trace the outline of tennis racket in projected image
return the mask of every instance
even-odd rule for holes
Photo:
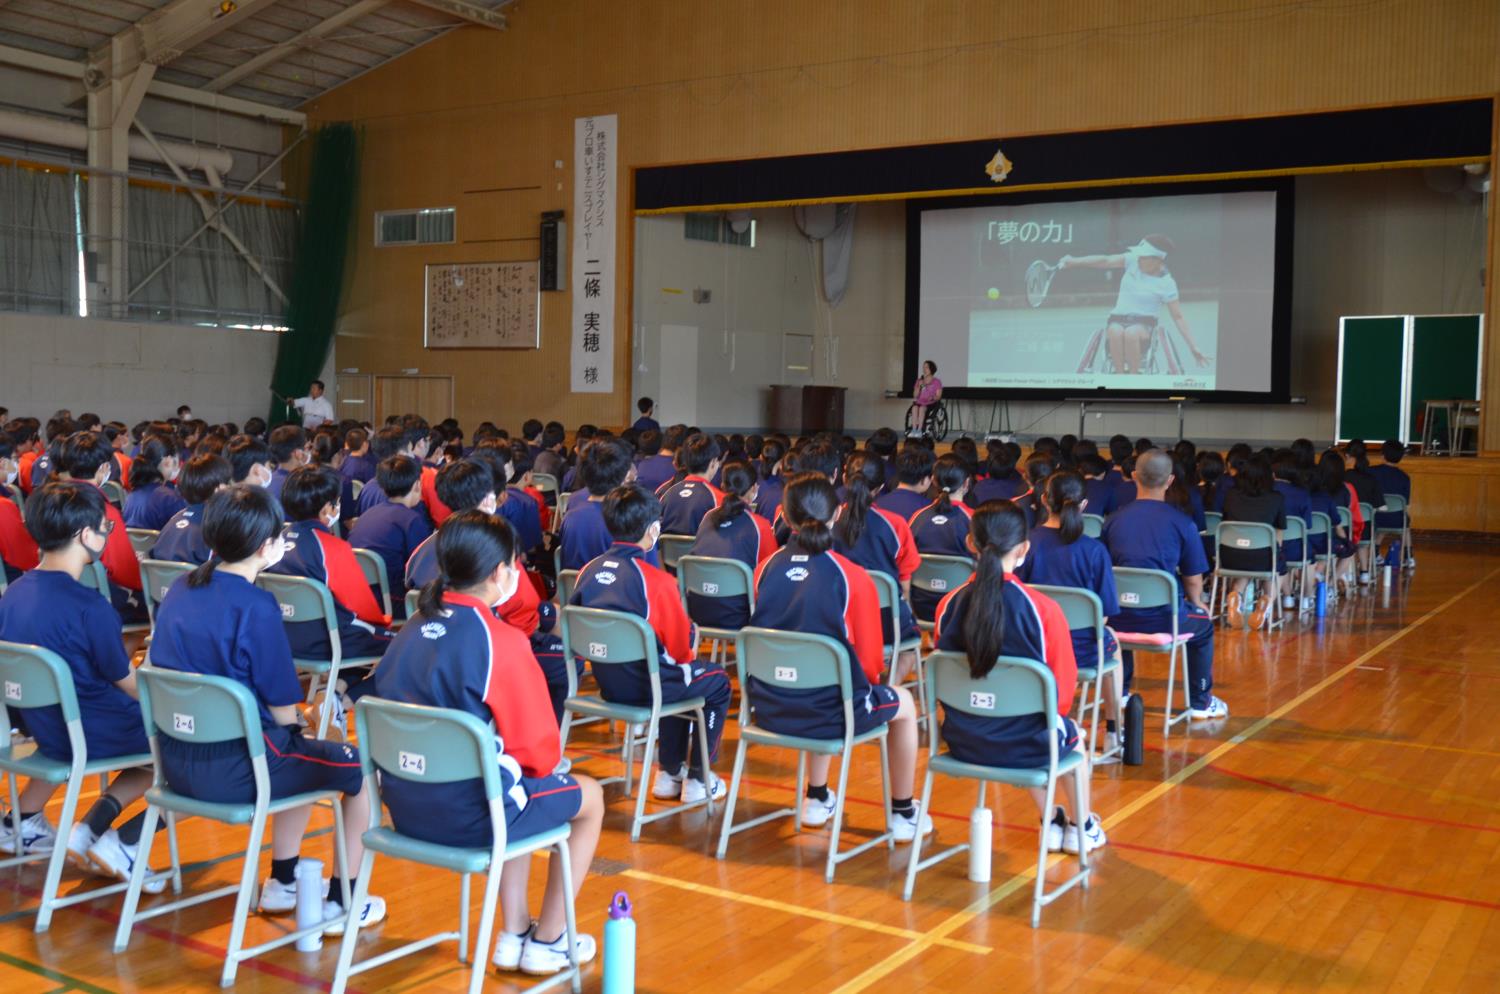
[[[1040,307],[1046,298],[1053,280],[1059,268],[1040,260],[1036,260],[1030,264],[1025,275],[1025,285],[1028,302],[1033,308]]]

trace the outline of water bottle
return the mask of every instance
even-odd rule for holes
[[[636,924],[631,916],[632,906],[626,893],[622,891],[614,894],[609,907],[609,915],[604,931],[603,994],[634,994],[635,986]]]
[[[1123,739],[1122,763],[1126,765],[1139,766],[1144,764],[1144,725],[1145,715],[1143,701],[1139,694],[1133,693],[1127,697],[1123,710],[1123,725],[1121,731]]]
[[[297,885],[295,916],[298,930],[320,924],[324,920],[323,863],[318,859],[300,858],[295,871]],[[319,929],[297,939],[295,945],[300,952],[311,952],[322,948],[322,933]]]
[[[1326,616],[1328,601],[1328,594],[1326,580],[1317,580],[1315,596],[1315,617],[1321,618]]]
[[[970,820],[968,879],[977,883],[988,883],[991,878],[992,846],[992,815],[989,809],[981,805],[973,809]]]
[[[1386,561],[1388,567],[1400,568],[1402,562],[1401,558],[1402,544],[1398,537],[1392,544],[1388,550]]]

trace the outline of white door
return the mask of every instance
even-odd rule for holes
[[[698,342],[699,330],[696,326],[662,325],[660,331],[660,395],[656,399],[656,419],[663,425],[682,423],[690,426],[698,424]]]

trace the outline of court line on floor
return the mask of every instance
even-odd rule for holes
[[[922,932],[817,909],[813,909],[768,898],[727,890],[642,870],[628,869],[619,875],[646,882],[655,883],[706,896],[767,909],[799,917],[809,918],[837,925],[851,927],[914,941],[923,937]],[[939,944],[966,952],[987,955],[993,952],[993,947],[951,939],[942,939]]]
[[[1500,574],[1500,569],[1492,569],[1486,575],[1358,656],[1353,660],[1208,752],[1127,804],[1110,817],[1111,830],[1179,786],[1192,776],[1355,671],[1357,667],[1369,661]],[[1024,887],[1033,886],[1035,865],[941,922],[919,939],[893,952],[835,989],[832,994],[855,994],[888,975],[936,943]],[[1063,859],[1059,856],[1048,861],[1049,868]]]
[[[4,964],[34,975],[63,984],[62,991],[80,991],[86,994],[116,994],[110,990],[60,972],[40,964],[28,960],[0,950],[0,964]]]

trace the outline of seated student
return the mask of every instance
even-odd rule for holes
[[[840,447],[821,436],[792,451],[784,461],[783,475],[789,480],[791,476],[806,473],[814,473],[822,476],[835,486],[835,492],[841,503],[845,497],[845,489],[839,485],[839,478],[842,471],[844,458]],[[787,520],[782,507],[777,507],[771,519],[778,542],[784,545],[794,530]]]
[[[561,422],[551,421],[544,427],[541,438],[540,451],[531,456],[534,471],[552,476],[560,481],[566,466],[567,447],[565,426]]]
[[[23,496],[29,493],[28,486],[32,466],[43,450],[43,445],[38,435],[36,419],[18,418],[7,421],[4,425],[3,432],[13,445],[12,458],[15,464],[7,475],[5,482],[20,488]]]
[[[368,484],[375,476],[377,462],[371,457],[369,435],[361,428],[351,428],[344,437],[345,456],[338,468],[341,477],[347,481]]]
[[[122,621],[129,623],[147,620],[141,593],[139,563],[129,539],[122,514],[114,505],[106,502],[105,510],[110,522],[107,542],[98,560],[103,563],[110,586],[110,599]],[[68,437],[58,459],[59,477],[96,488],[107,477],[112,449],[102,435],[84,430]]]
[[[1328,514],[1332,528],[1331,538],[1336,565],[1336,581],[1341,594],[1354,589],[1355,577],[1353,564],[1362,531],[1363,522],[1357,503],[1353,498],[1353,489],[1345,479],[1344,459],[1337,450],[1329,449],[1317,460],[1311,510]],[[1314,539],[1313,544],[1319,554],[1326,554],[1328,546],[1327,540]],[[1338,512],[1340,508],[1348,509],[1350,517],[1350,527],[1343,526]]]
[[[393,617],[405,619],[405,603],[400,594],[403,589],[407,559],[433,532],[432,523],[422,502],[420,466],[408,456],[393,456],[379,463],[375,480],[389,499],[360,517],[349,532],[348,541],[352,547],[376,552],[383,562],[392,599]]]
[[[73,678],[89,760],[149,753],[138,704],[134,672],[123,646],[120,617],[95,592],[78,581],[84,569],[102,554],[111,529],[106,502],[98,488],[79,482],[44,483],[27,502],[26,527],[41,553],[39,564],[11,583],[0,602],[0,640],[38,646],[55,652],[67,664]],[[70,861],[93,872],[128,879],[136,856],[144,815],[140,814],[112,829],[123,808],[142,796],[153,780],[148,768],[121,770],[108,789],[73,828],[66,843]],[[45,804],[59,785],[33,780],[19,793],[19,812],[10,812],[0,824],[0,851],[48,853],[56,843],[54,831],[44,813]],[[26,730],[44,757],[65,763],[72,759],[71,741],[59,709],[54,706],[25,711]],[[148,893],[162,892],[165,880],[147,884]]]
[[[785,546],[760,566],[756,576],[756,605],[750,622],[753,626],[829,636],[847,648],[854,699],[854,732],[861,735],[889,721],[891,827],[897,841],[906,842],[932,830],[932,819],[913,802],[913,788],[917,758],[916,708],[908,690],[880,683],[885,659],[878,594],[866,571],[834,550],[833,523],[840,510],[835,489],[823,474],[801,472],[787,481],[783,508],[791,533]],[[844,735],[843,708],[837,687],[814,690],[791,690],[769,686],[751,677],[748,692],[756,724],[773,732],[831,740]],[[808,785],[802,804],[802,822],[806,827],[820,828],[833,816],[836,798],[828,783],[830,755],[813,755],[809,761]]]
[[[1026,491],[1011,499],[1025,514],[1029,528],[1046,519],[1047,512],[1041,501],[1041,492],[1046,480],[1056,469],[1054,457],[1046,452],[1036,451],[1027,457],[1025,464]]]
[[[394,455],[407,455],[422,466],[422,499],[435,526],[440,525],[449,512],[436,500],[435,489],[436,467],[426,464],[435,437],[424,419],[409,415],[397,426],[388,426],[378,431],[371,444],[372,454],[378,463]],[[376,505],[388,499],[380,486],[365,486],[358,499],[358,515],[362,515]]]
[[[1127,464],[1132,462],[1136,453],[1132,444],[1127,436],[1118,433],[1110,437],[1108,443],[1110,468],[1105,477],[1113,483],[1117,484],[1128,478],[1130,474],[1126,471]]]
[[[357,751],[341,742],[311,738],[300,728],[298,706],[304,698],[276,598],[255,586],[256,576],[279,562],[287,548],[282,536],[281,509],[264,488],[238,484],[216,492],[205,505],[201,530],[214,556],[173,584],[157,611],[151,651],[152,666],[231,679],[248,687],[257,701],[273,799],[328,788],[343,792],[344,842],[352,875],[363,855],[362,837],[370,822],[370,803],[364,794]],[[220,803],[248,803],[255,791],[250,763],[240,743],[194,744],[160,735],[162,774],[173,791],[201,800]],[[296,863],[311,810],[311,806],[283,811],[272,818],[271,877],[261,888],[259,907],[264,914],[288,913],[296,909]],[[384,900],[372,895],[358,913],[361,928],[381,921],[387,913]],[[325,919],[341,915],[344,898],[340,879],[331,879],[324,905]],[[308,467],[290,475],[286,488],[295,494],[299,476],[332,472]],[[334,924],[328,934],[342,934],[342,924]]]
[[[233,483],[243,483],[264,488],[268,487],[275,468],[275,462],[271,455],[269,446],[261,439],[247,434],[242,434],[231,439],[224,455],[231,464]]]
[[[934,465],[933,484],[937,492],[937,498],[910,518],[909,526],[919,554],[970,557],[968,539],[972,512],[964,502],[970,485],[970,477],[967,465],[961,457],[950,454],[939,458]],[[913,615],[922,622],[934,621],[937,606],[943,595],[913,586],[910,592]]]
[[[202,535],[202,516],[204,506],[213,493],[231,484],[232,470],[230,462],[222,456],[205,454],[193,457],[184,466],[178,479],[178,489],[187,504],[166,523],[148,557],[152,559],[200,565],[208,561],[211,553]]]
[[[1212,694],[1214,626],[1203,601],[1203,583],[1208,567],[1201,540],[1190,519],[1165,502],[1166,492],[1173,479],[1171,457],[1161,450],[1150,450],[1137,460],[1133,475],[1137,488],[1137,499],[1106,519],[1101,539],[1109,551],[1113,565],[1161,570],[1178,576],[1182,602],[1175,609],[1179,632],[1192,636],[1186,646],[1192,719],[1199,720],[1225,718],[1230,713],[1226,703]],[[1172,631],[1172,608],[1123,608],[1108,620],[1115,632],[1159,633]],[[1133,652],[1124,652],[1124,686],[1128,690],[1133,676]]]
[[[1042,523],[1030,530],[1030,549],[1012,571],[1024,583],[1081,588],[1096,594],[1106,619],[1121,611],[1109,552],[1102,542],[1083,534],[1083,514],[1087,507],[1085,482],[1075,471],[1056,471],[1044,484],[1041,498],[1047,514]],[[1117,668],[1103,686],[1106,731],[1105,752],[1116,747],[1122,700],[1122,668]],[[1080,628],[1070,632],[1074,659],[1081,666],[1095,667],[1099,659],[1099,641],[1093,628]],[[1104,659],[1118,658],[1120,650],[1112,629],[1104,628]]]
[[[413,455],[412,447],[406,444],[405,434],[399,426],[387,424],[372,435],[368,444],[370,458],[375,466],[387,459],[398,454],[410,456],[420,461],[422,457]],[[388,499],[379,486],[366,484],[356,501],[357,516],[362,515],[378,504]]]
[[[567,457],[567,467],[559,482],[562,492],[571,494],[580,489],[577,472],[579,456],[586,445],[600,435],[600,430],[594,425],[586,423],[579,425],[574,434],[574,445]]]
[[[46,446],[38,451],[28,471],[20,473],[18,481],[27,496],[47,481],[55,469],[55,464],[60,461],[61,454],[67,438],[73,433],[74,427],[71,418],[55,416],[47,422],[45,429]]]
[[[773,520],[780,506],[784,483],[784,466],[787,456],[788,446],[784,440],[774,436],[766,439],[762,445],[760,459],[757,465],[760,481],[753,510],[768,521]]]
[[[126,496],[122,512],[127,527],[159,530],[187,503],[173,484],[179,472],[180,464],[175,442],[156,435],[148,435],[133,461],[129,479],[130,491]]]
[[[581,571],[570,604],[633,614],[646,619],[656,636],[660,658],[661,701],[668,704],[686,697],[703,697],[711,764],[717,757],[731,695],[728,678],[721,665],[696,658],[696,633],[684,610],[675,579],[646,560],[646,553],[654,548],[662,530],[660,501],[637,485],[626,485],[611,491],[600,507],[612,544]],[[721,778],[704,769],[693,718],[689,715],[662,718],[659,727],[658,769],[651,795],[662,800],[680,797],[684,804],[723,796],[728,790]],[[644,659],[620,665],[597,665],[592,668],[602,696],[611,702],[647,706],[653,699]]]
[[[875,506],[908,520],[931,503],[928,495],[933,483],[933,469],[935,461],[932,451],[923,446],[908,446],[895,459],[895,486],[875,499]]]
[[[4,578],[7,584],[15,582],[23,572],[35,568],[39,560],[39,551],[35,541],[25,527],[20,508],[6,491],[0,490],[0,566],[4,571]],[[0,432],[0,481],[12,483],[19,473],[17,452],[13,436],[8,432]]]
[[[972,678],[988,676],[1001,656],[1021,657],[1043,663],[1055,676],[1060,725],[1056,747],[1059,759],[1076,750],[1083,754],[1083,760],[1069,775],[1076,777],[1084,795],[1083,810],[1071,810],[1074,790],[1059,788],[1061,804],[1047,812],[1044,789],[1028,789],[1044,821],[1048,851],[1077,852],[1099,848],[1107,842],[1100,818],[1088,809],[1088,796],[1091,767],[1088,745],[1068,714],[1076,691],[1077,669],[1072,640],[1062,611],[1055,601],[1027,587],[1015,574],[1030,552],[1024,515],[1013,502],[993,501],[980,505],[972,520],[972,542],[978,556],[976,577],[945,597],[939,609],[935,640],[938,649],[966,654]],[[945,708],[941,734],[949,754],[964,763],[1011,768],[1047,767],[1050,759],[1046,717],[1039,714],[988,719]],[[1077,510],[1070,511],[1070,529],[1081,535],[1082,523]],[[1082,481],[1070,474],[1070,490],[1081,501]],[[1043,525],[1030,534],[1055,531]]]
[[[888,614],[882,611],[882,630],[885,645],[920,637],[909,602],[911,577],[920,563],[920,557],[907,521],[893,513],[873,507],[872,496],[877,486],[881,467],[879,458],[867,453],[854,453],[845,464],[844,477],[846,484],[845,501],[833,529],[836,550],[866,570],[881,572],[897,582],[899,597],[899,631],[893,633]],[[902,660],[898,665],[907,666],[912,660]]]
[[[1216,480],[1209,504],[1211,509],[1222,513],[1224,500],[1234,483],[1234,478],[1244,463],[1253,453],[1252,447],[1245,443],[1237,443],[1228,450],[1224,460],[1224,471]]]
[[[1113,499],[1115,487],[1108,477],[1109,468],[1104,459],[1096,454],[1087,454],[1077,457],[1077,467],[1084,480],[1085,494],[1088,506],[1088,513],[1106,517],[1114,510]]]
[[[717,473],[722,462],[722,451],[717,441],[710,435],[699,433],[688,438],[678,452],[685,475],[680,482],[665,486],[657,493],[662,505],[662,527],[665,534],[696,535],[704,516],[722,501],[723,494],[709,481]]]
[[[602,513],[601,505],[608,494],[625,483],[632,468],[631,456],[624,444],[614,439],[596,439],[585,448],[580,457],[579,476],[587,495],[582,502],[571,507],[560,528],[561,569],[581,569],[611,546],[611,540]]]
[[[1405,454],[1405,448],[1399,440],[1389,439],[1381,444],[1382,463],[1370,466],[1369,473],[1374,477],[1382,492],[1382,500],[1377,506],[1374,527],[1382,529],[1395,529],[1403,526],[1403,514],[1398,511],[1379,511],[1379,507],[1385,506],[1384,494],[1398,495],[1409,504],[1412,490],[1410,476],[1398,466]],[[1411,565],[1415,562],[1410,556],[1410,550],[1405,550],[1404,565]]]
[[[544,430],[544,423],[532,417],[524,422],[521,429],[520,439],[532,448],[534,455],[541,450],[541,437]]]
[[[661,426],[653,417],[655,404],[651,397],[640,397],[636,404],[640,417],[631,425],[636,431],[641,432],[652,430],[660,431]]]
[[[333,598],[343,658],[382,656],[393,634],[388,629],[391,619],[381,610],[347,541],[332,534],[328,528],[338,516],[341,482],[335,472],[325,467],[304,466],[291,473],[284,484],[281,503],[290,525],[285,531],[285,556],[265,569],[268,573],[312,578],[328,586]],[[323,620],[285,622],[287,637],[296,659],[329,660],[333,649]],[[365,674],[346,669],[340,671],[351,701],[370,688]]]
[[[604,807],[599,783],[588,777],[554,773],[561,759],[557,720],[547,721],[547,690],[523,634],[494,616],[491,605],[510,601],[521,588],[530,585],[520,567],[513,530],[498,516],[475,507],[456,511],[433,538],[436,577],[424,587],[418,616],[395,637],[376,674],[376,691],[384,699],[463,711],[493,725],[504,792],[507,839],[512,843],[569,823],[573,894],[583,885],[598,840]],[[550,870],[539,920],[532,924],[526,907],[530,856],[508,861],[502,871],[500,898],[503,921],[492,958],[496,968],[548,975],[567,968],[562,874],[555,865]],[[493,843],[490,812],[478,780],[429,785],[387,776],[382,783],[382,797],[399,832],[434,844],[484,849]],[[462,462],[443,467],[437,483],[452,495],[453,470],[476,480],[482,466]],[[597,946],[592,936],[578,935],[575,950],[580,964],[593,960]]]
[[[510,465],[508,483],[502,487],[497,483],[499,512],[515,529],[523,554],[528,556],[542,551],[544,530],[556,508],[547,506],[546,497],[535,485],[533,474],[535,470],[534,459],[528,447],[518,441],[510,445]]]
[[[120,484],[127,492],[131,489],[130,476],[133,460],[124,450],[129,439],[128,429],[123,423],[111,421],[100,426],[100,431],[110,443],[113,451],[112,456],[113,467],[110,479]]]
[[[971,507],[995,499],[1011,500],[1027,489],[1024,479],[1016,472],[1017,457],[1008,444],[994,440],[990,445],[985,479],[979,481],[969,493],[968,502]]]
[[[1297,463],[1297,457],[1289,448],[1275,451],[1272,459],[1273,489],[1283,497],[1286,518],[1299,518],[1305,527],[1311,525],[1311,496],[1304,483],[1304,476]],[[1286,564],[1300,561],[1304,555],[1302,539],[1285,539],[1282,544],[1281,556]],[[1289,573],[1282,581],[1283,607],[1290,610],[1297,606],[1291,585],[1291,577]],[[1304,590],[1304,599],[1308,608],[1312,606],[1311,599]]]
[[[307,436],[301,426],[288,424],[279,426],[271,431],[268,442],[276,467],[267,486],[272,496],[280,500],[286,480],[290,474],[310,461]]]
[[[1366,503],[1377,510],[1384,504],[1384,493],[1376,477],[1370,473],[1371,468],[1366,443],[1361,439],[1352,439],[1345,445],[1346,467],[1346,482],[1352,486],[1359,502]]]
[[[776,551],[778,546],[770,523],[752,510],[759,484],[754,466],[748,461],[739,460],[726,463],[721,474],[725,495],[719,507],[704,516],[690,555],[732,559],[745,563],[752,570]],[[688,614],[696,624],[708,627],[738,629],[748,624],[750,612],[748,597],[710,597],[689,589],[687,593]]]

